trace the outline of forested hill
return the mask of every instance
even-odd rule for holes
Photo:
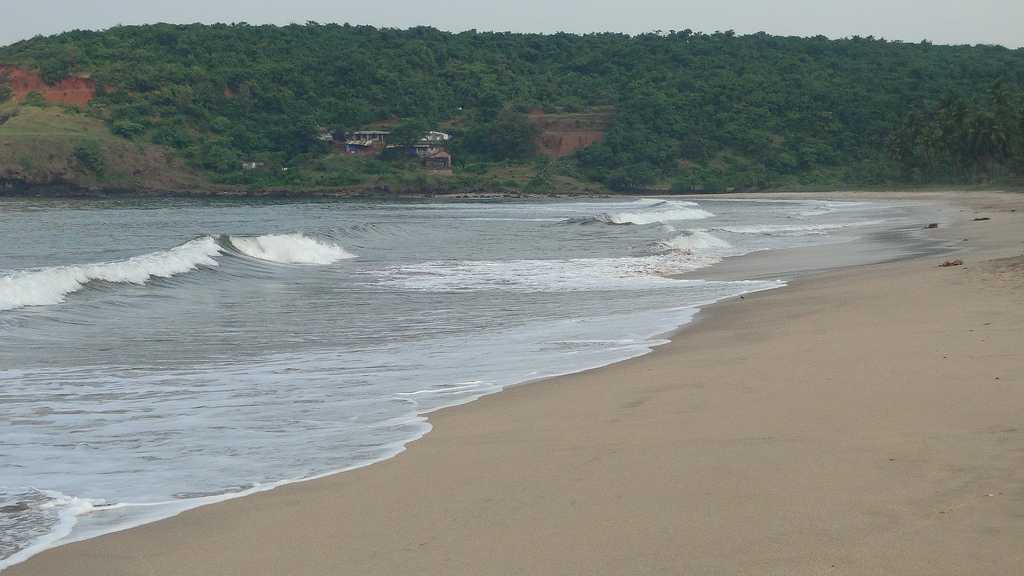
[[[613,112],[603,141],[559,162],[557,170],[624,190],[674,182],[678,189],[891,183],[896,180],[956,181],[1011,174],[1018,170],[1021,148],[1024,51],[992,46],[945,46],[891,42],[870,38],[834,40],[682,31],[641,35],[589,34],[448,33],[429,28],[403,30],[311,23],[284,27],[237,25],[160,25],[119,27],[100,32],[72,32],[20,42],[0,49],[0,63],[38,70],[50,84],[74,74],[88,74],[100,87],[88,110],[121,136],[170,147],[195,167],[228,175],[238,170],[239,160],[262,158],[279,165],[295,165],[327,152],[316,136],[318,129],[355,130],[388,119],[443,127],[454,134],[455,167],[482,171],[490,163],[528,162],[534,150],[507,140],[532,137],[523,113],[536,108],[568,114],[602,107]],[[992,109],[993,93],[999,92],[1001,117],[991,119],[989,129],[1001,131],[1006,140],[1005,157],[987,156],[971,169],[942,161],[942,144],[925,143],[920,118],[936,118],[953,104],[980,116]]]

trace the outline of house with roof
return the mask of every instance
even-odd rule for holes
[[[447,133],[436,131],[428,131],[423,137],[422,141],[429,142],[437,144],[447,144],[451,140],[451,136]]]
[[[424,167],[435,170],[450,170],[452,166],[452,157],[447,149],[452,135],[443,132],[435,131],[428,131],[418,141],[410,145],[388,145],[387,140],[391,133],[383,130],[364,130],[346,134],[345,149],[349,154],[362,155],[381,154],[385,157],[395,159],[403,156],[420,158]]]
[[[437,150],[422,157],[422,162],[424,167],[430,170],[451,170],[452,166],[452,157],[446,150]]]
[[[391,135],[389,131],[373,130],[367,130],[353,132],[348,134],[345,141],[345,151],[351,154],[371,154],[381,152],[386,146],[387,135]]]

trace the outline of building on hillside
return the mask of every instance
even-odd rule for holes
[[[410,155],[414,155],[420,158],[427,158],[441,151],[447,151],[448,144],[451,139],[450,135],[442,132],[434,131],[429,131],[417,142],[409,147]]]
[[[391,133],[387,131],[371,130],[365,131],[358,131],[348,134],[345,143],[345,148],[348,153],[353,154],[368,154],[377,152],[383,150],[386,146],[386,138]]]
[[[428,131],[424,136],[420,142],[437,143],[446,143],[451,140],[451,136],[449,134],[437,131]]]
[[[367,130],[365,131],[358,131],[350,133],[348,139],[349,141],[369,144],[378,144],[382,146],[386,144],[386,140],[390,133],[389,131],[371,130]]]
[[[430,142],[425,141],[421,141],[405,148],[408,150],[408,155],[424,158],[433,154],[436,152],[446,150],[445,146]]]
[[[390,131],[372,130],[351,132],[346,136],[345,149],[349,154],[360,155],[381,154],[383,158],[396,159],[403,157],[412,157],[421,159],[424,166],[431,169],[444,170],[452,168],[452,158],[446,149],[452,137],[447,133],[436,131],[428,131],[416,143],[409,145],[388,145],[387,140],[390,135]]]
[[[318,128],[316,139],[321,142],[330,143],[335,140],[335,132],[327,128],[322,128]]]
[[[450,170],[452,167],[452,156],[446,151],[442,150],[438,150],[422,158],[422,161],[425,168],[432,170]]]

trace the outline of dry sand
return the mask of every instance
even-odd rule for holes
[[[9,576],[43,575],[636,574],[1024,574],[1024,240],[1024,195],[985,194],[961,196],[960,222],[935,231],[963,247],[954,254],[831,272],[798,281],[789,287],[714,306],[670,343],[647,356],[593,371],[524,386],[431,416],[435,430],[396,458],[365,468],[191,511],[165,521],[49,551],[9,570]],[[938,263],[962,257],[964,266],[940,268]]]

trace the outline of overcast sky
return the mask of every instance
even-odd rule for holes
[[[116,25],[162,22],[237,22],[286,24],[313,21],[400,27],[427,25],[454,32],[468,29],[531,32],[579,32],[612,31],[631,33],[688,28],[704,32],[733,29],[738,33],[765,32],[781,35],[844,37],[858,35],[916,42],[924,39],[943,44],[1000,44],[1013,48],[1024,47],[1024,0],[594,0],[524,0],[495,2],[486,0],[5,0],[0,19],[0,45],[42,34],[50,34],[73,29],[101,29]]]

